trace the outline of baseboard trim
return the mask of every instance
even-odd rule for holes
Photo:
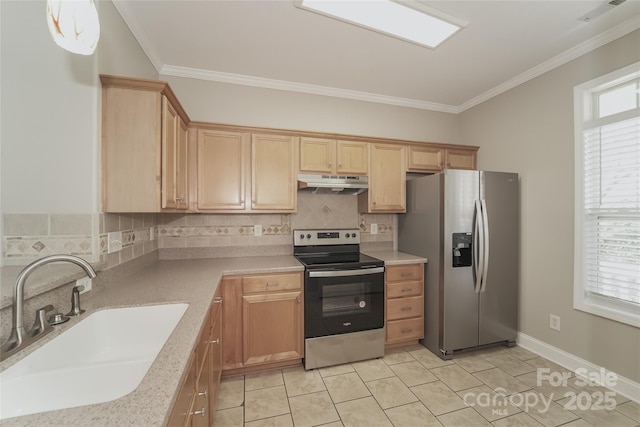
[[[640,404],[640,383],[634,381],[592,363],[572,354],[553,346],[527,335],[519,332],[517,338],[518,345],[543,357],[575,373],[580,368],[585,369],[589,372],[599,372],[603,368],[605,375],[611,373],[617,375],[617,381],[615,386],[606,386],[615,392],[628,398]]]

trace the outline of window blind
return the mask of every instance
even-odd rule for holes
[[[612,298],[640,306],[640,116],[629,119],[606,124],[583,131],[584,155],[584,261],[585,293]]]

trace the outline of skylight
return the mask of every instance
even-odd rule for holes
[[[396,0],[293,0],[298,7],[369,29],[407,41],[431,48],[436,47],[466,25],[465,22],[435,10],[417,1],[411,0],[400,1]]]

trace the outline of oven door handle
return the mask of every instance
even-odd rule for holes
[[[335,271],[337,270],[325,271],[309,271],[309,277],[338,277],[357,276],[384,273],[384,267],[376,267],[374,268],[351,270],[343,270]]]

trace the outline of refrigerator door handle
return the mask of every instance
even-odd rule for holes
[[[486,288],[487,276],[488,276],[489,254],[489,226],[487,209],[486,202],[483,198],[481,201],[482,212],[483,234],[483,245],[482,256],[483,260],[482,277],[482,284],[479,292],[484,292]]]
[[[480,200],[475,200],[474,215],[475,216],[473,235],[473,262],[475,277],[474,292],[479,294],[482,283],[483,271],[482,269],[484,265],[483,258],[483,254],[484,240],[483,235],[484,229],[481,203]]]

